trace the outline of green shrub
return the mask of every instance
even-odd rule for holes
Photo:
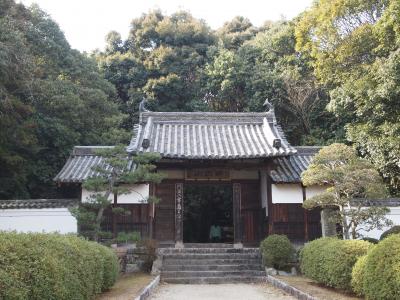
[[[364,287],[364,278],[366,261],[367,255],[366,255],[359,257],[356,263],[353,268],[352,272],[352,276],[351,283],[352,289],[357,295],[362,296],[364,292],[363,293]]]
[[[400,226],[396,225],[398,226],[394,226],[386,231],[382,233],[381,237],[380,235],[380,240],[382,240],[389,236],[389,235],[394,234],[399,234],[400,232]]]
[[[112,250],[93,242],[89,242],[72,235],[66,236],[55,234],[24,234],[0,232],[0,299],[92,299],[94,295],[109,288],[116,279],[118,271],[118,260]]]
[[[346,290],[351,290],[351,279],[352,269],[358,258],[359,257],[365,255],[372,244],[368,242],[359,240],[341,240],[334,238],[321,238],[306,244],[302,250],[300,256],[300,267],[303,274],[312,279],[328,286]]]
[[[139,241],[141,237],[139,232],[133,231],[135,232],[119,232],[115,240],[116,240],[117,243],[122,243],[135,242],[135,243]]]
[[[280,235],[274,234],[269,236],[261,242],[260,247],[263,258],[264,264],[269,267],[273,267],[279,269],[285,268],[292,259],[295,252],[295,250],[289,239],[284,235]]]
[[[364,241],[365,241],[369,242],[373,244],[378,244],[379,242],[379,240],[374,238],[369,237],[365,237],[361,239]]]
[[[362,285],[364,294],[367,299],[400,299],[400,234],[392,234],[384,239],[369,252],[366,258],[363,285]]]

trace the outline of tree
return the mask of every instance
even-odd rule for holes
[[[29,8],[10,0],[0,0],[0,174],[0,199],[19,198],[45,198],[58,196],[55,185],[52,179],[62,166],[74,145],[108,144],[125,141],[129,139],[124,131],[118,129],[123,117],[115,103],[116,94],[114,86],[101,76],[93,59],[71,48],[57,24],[35,4]]]
[[[111,204],[115,196],[129,193],[130,189],[126,185],[137,183],[147,183],[151,182],[158,183],[163,179],[163,175],[156,172],[156,167],[153,163],[160,158],[159,154],[151,153],[140,154],[128,158],[124,145],[118,145],[112,148],[99,150],[97,154],[103,158],[103,164],[94,167],[96,175],[85,180],[82,187],[93,193],[78,206],[80,207],[71,209],[72,214],[76,217],[80,226],[84,230],[80,233],[88,238],[98,241],[99,237],[102,233],[101,228],[101,224],[104,212]],[[127,212],[123,209],[115,208],[111,211],[116,214],[123,214]],[[157,199],[153,197],[146,198],[142,195],[143,201],[155,202]]]
[[[329,208],[336,208],[334,217],[336,222],[341,224],[343,231],[343,237],[346,239],[358,237],[358,232],[362,229],[369,231],[375,228],[381,229],[384,226],[389,226],[391,221],[386,218],[387,208],[382,206],[363,207],[363,200],[368,198],[376,199],[386,197],[387,190],[379,174],[367,160],[358,157],[354,149],[343,144],[332,144],[321,149],[316,155],[307,170],[303,172],[302,177],[303,185],[308,186],[315,185],[326,186],[326,190],[319,194],[308,199],[303,203],[303,207],[307,209],[312,209],[316,207]]]
[[[328,109],[341,119],[346,129],[346,138],[355,143],[361,154],[374,164],[390,185],[392,194],[398,193],[400,185],[399,139],[400,127],[399,90],[399,75],[400,57],[399,53],[400,29],[400,4],[398,0],[322,0],[314,3],[311,9],[302,14],[296,26],[296,49],[304,55],[309,57],[319,82],[326,85],[330,95]]]

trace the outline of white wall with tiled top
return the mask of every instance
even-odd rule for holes
[[[68,208],[43,208],[41,209],[0,209],[0,231],[34,232],[57,232],[65,234],[66,233],[77,233],[77,221],[71,214]]]

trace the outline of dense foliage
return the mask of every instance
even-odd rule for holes
[[[65,236],[57,234],[21,234],[0,232],[0,299],[93,299],[95,295],[112,287],[116,280],[119,272],[119,265],[116,255],[112,250],[94,242],[89,242],[74,236]]]
[[[304,201],[303,206],[307,209],[312,209],[316,207],[329,208],[336,207],[332,217],[334,222],[341,224],[343,231],[343,237],[348,240],[351,236],[353,239],[358,238],[361,230],[369,232],[374,229],[381,229],[394,223],[385,216],[390,210],[383,206],[372,206],[366,207],[363,203],[363,199],[380,199],[387,196],[387,189],[381,177],[372,164],[365,159],[359,157],[353,148],[344,144],[334,143],[321,149],[315,156],[312,161],[307,170],[302,173],[302,181],[305,186],[310,186],[317,185],[326,187],[325,191]]]
[[[368,252],[367,256],[357,263],[355,268],[353,271],[353,284],[356,291],[360,294],[364,295],[366,299],[400,299],[400,234],[393,234],[383,240]]]
[[[380,237],[380,240],[382,240],[388,237],[389,235],[394,234],[399,234],[400,232],[400,226],[398,225],[396,225],[382,233]]]
[[[370,247],[374,246],[366,241],[356,240],[341,240],[334,238],[321,238],[306,244],[300,253],[300,267],[303,274],[308,277],[318,282],[331,287],[347,290],[351,290],[351,279],[353,267],[359,257],[365,255]]]
[[[124,41],[118,32],[110,32],[106,37],[106,48],[87,55],[71,49],[58,25],[36,6],[28,8],[11,0],[0,0],[0,153],[0,198],[50,197],[54,195],[52,179],[65,161],[73,145],[94,145],[127,142],[126,130],[130,132],[138,116],[138,105],[144,96],[149,99],[149,109],[160,111],[263,111],[265,98],[274,104],[278,120],[292,145],[324,145],[347,140],[355,145],[359,153],[373,163],[389,184],[394,195],[399,190],[400,140],[399,74],[400,6],[397,0],[316,0],[311,8],[292,20],[266,23],[256,28],[248,19],[239,16],[227,22],[219,29],[213,30],[202,20],[194,18],[190,13],[180,11],[167,16],[157,9],[132,20],[128,37]]]
[[[99,74],[94,60],[89,58],[75,50],[71,49],[62,32],[53,20],[35,5],[29,9],[11,0],[0,0],[0,180],[0,198],[53,197],[52,179],[62,166],[73,146],[79,144],[83,145],[105,143],[114,143],[122,136],[117,132],[122,116],[114,102],[116,98],[115,88]]]
[[[310,57],[318,80],[328,88],[330,96],[329,110],[333,112],[346,123],[347,138],[355,143],[360,152],[374,163],[395,189],[400,187],[400,138],[400,103],[399,98],[400,88],[400,57],[399,53],[400,39],[400,4],[398,0],[321,0],[315,2],[312,8],[301,16],[296,27],[296,49]]]
[[[295,252],[295,250],[289,239],[284,235],[280,235],[274,234],[269,236],[261,242],[260,247],[261,252],[263,259],[264,264],[269,267],[273,267],[277,269],[282,269],[286,268],[293,259]]]
[[[363,293],[364,288],[364,284],[365,270],[367,254],[358,258],[356,263],[353,268],[352,273],[351,284],[353,292],[360,296],[362,296],[364,292]]]

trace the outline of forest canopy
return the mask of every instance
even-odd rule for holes
[[[292,145],[325,145],[335,142],[346,142],[354,145],[360,154],[372,162],[390,186],[393,193],[400,187],[400,23],[400,3],[394,0],[316,0],[312,7],[292,20],[273,22],[267,20],[263,26],[256,27],[245,17],[237,16],[215,31],[185,10],[168,15],[156,9],[132,20],[129,36],[124,40],[118,32],[113,31],[106,35],[106,48],[88,54],[72,49],[56,22],[37,6],[26,7],[11,0],[0,0],[0,199],[54,197],[57,192],[52,179],[65,161],[74,145],[110,145],[128,141],[133,125],[138,120],[138,104],[145,96],[149,101],[149,109],[157,111],[263,111],[265,98],[274,104],[278,120]]]

